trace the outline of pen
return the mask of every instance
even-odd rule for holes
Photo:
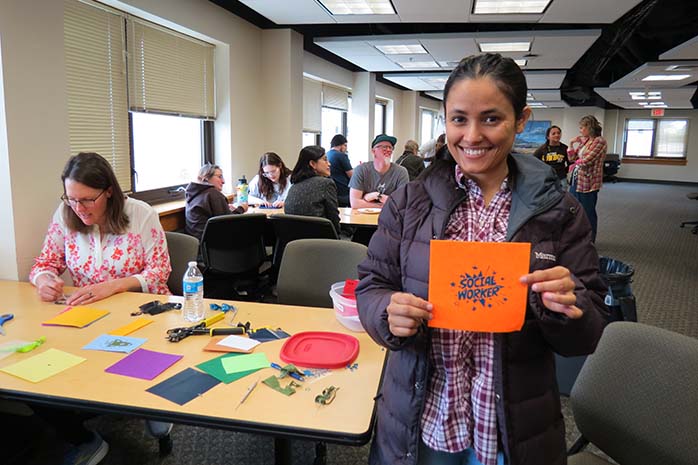
[[[259,379],[258,379],[254,381],[254,383],[249,386],[241,399],[239,403],[236,407],[236,409],[248,398],[251,393],[255,388],[257,386]]]
[[[304,378],[297,373],[293,372],[288,372],[288,375],[297,380],[303,382]],[[273,368],[278,369],[276,370],[282,371],[283,369],[281,366],[276,363],[273,362],[269,365]]]

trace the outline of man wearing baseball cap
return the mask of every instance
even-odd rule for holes
[[[409,182],[409,175],[405,168],[391,162],[392,154],[397,138],[384,134],[377,135],[371,144],[374,161],[361,164],[355,169],[350,181],[350,202],[352,208],[382,207],[387,202],[389,195],[399,187]]]

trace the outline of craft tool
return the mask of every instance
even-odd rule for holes
[[[245,402],[245,401],[256,387],[258,385],[259,379],[259,378],[256,380],[249,386],[244,394],[241,399],[239,403],[236,407],[235,409],[237,410],[237,408]]]
[[[209,326],[216,323],[224,318],[224,313],[218,313],[197,324],[189,327],[180,327],[167,330],[167,334],[166,338],[171,342],[178,342],[187,337],[194,335],[207,335],[212,336],[225,335],[229,335],[233,334],[238,335],[244,334],[249,330],[249,326],[239,324],[233,327],[209,328]]]
[[[276,363],[271,362],[270,366],[282,372],[282,376],[287,375],[299,381],[303,382],[304,378],[296,372],[288,370]]]
[[[7,313],[9,314],[4,314],[0,316],[0,335],[1,335],[5,336],[6,332],[4,328],[4,324],[8,321],[13,320],[14,316],[15,315]]]

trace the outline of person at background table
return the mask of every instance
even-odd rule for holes
[[[429,141],[425,143],[419,148],[419,152],[424,159],[423,160],[425,167],[428,167],[435,158],[439,152],[445,145],[445,134],[443,133],[436,138]]]
[[[145,293],[170,294],[166,285],[171,269],[165,234],[155,210],[146,203],[125,196],[109,163],[97,153],[79,153],[68,160],[61,175],[64,190],[61,203],[53,216],[41,253],[36,259],[29,276],[41,300],[51,302],[64,296],[64,282],[60,277],[67,268],[77,289],[66,299],[66,305],[88,305],[118,293],[128,291],[141,291]],[[97,464],[106,454],[109,447],[99,434],[86,429],[82,422],[88,417],[78,412],[38,405],[32,407],[36,414],[52,425],[59,436],[73,447],[66,452],[63,463],[86,463]],[[171,423],[149,422],[150,429],[167,434],[172,427]]]
[[[213,164],[205,164],[200,169],[196,182],[190,182],[185,191],[185,218],[186,222],[185,229],[186,233],[200,239],[209,218],[222,215],[244,213],[248,208],[248,203],[236,204],[229,204],[227,198],[222,192],[225,181],[220,166]]]
[[[267,152],[260,157],[258,174],[254,176],[250,182],[249,201],[254,204],[259,204],[276,208],[283,208],[287,196],[291,185],[290,176],[292,171],[287,168],[280,156],[273,152]]]
[[[603,176],[603,167],[607,149],[607,141],[601,136],[602,128],[598,120],[592,115],[588,115],[581,118],[579,125],[580,135],[571,140],[567,152],[570,165],[569,169],[571,173],[570,192],[582,205],[591,224],[592,230],[592,242],[596,240],[598,221],[596,206],[598,198],[598,192],[601,188]]]
[[[292,171],[291,178],[292,185],[288,194],[285,205],[285,213],[299,215],[321,217],[327,218],[333,223],[336,233],[340,233],[340,222],[338,210],[337,191],[335,183],[330,177],[331,166],[322,147],[314,145],[305,147],[301,149],[298,160]]]
[[[419,146],[415,140],[408,140],[405,144],[403,154],[396,160],[396,164],[407,169],[409,177],[409,182],[417,178],[425,168],[423,159],[418,155],[419,151]]]
[[[552,125],[546,131],[546,142],[535,151],[533,155],[553,168],[565,189],[568,187],[566,178],[568,170],[567,145],[561,142],[561,130],[557,125]]]
[[[349,201],[349,183],[353,173],[353,169],[347,153],[348,142],[345,136],[341,134],[336,134],[331,141],[331,149],[326,153],[331,166],[331,177],[335,183],[337,190],[338,203],[340,207],[346,207],[350,206]]]
[[[607,290],[599,274],[599,259],[591,240],[591,229],[577,201],[561,188],[553,171],[529,155],[510,154],[516,134],[522,131],[532,110],[526,105],[527,86],[525,76],[513,60],[495,53],[465,57],[451,73],[444,89],[447,147],[417,180],[395,191],[381,213],[378,229],[370,243],[367,259],[358,266],[360,282],[356,291],[360,319],[369,336],[391,351],[377,404],[377,420],[370,458],[370,464],[432,465],[446,463],[497,465],[561,465],[566,463],[565,429],[556,382],[554,351],[566,356],[592,353],[601,335],[607,314],[603,299]],[[522,330],[498,334],[427,327],[433,307],[428,297],[430,243],[432,239],[479,242],[531,242],[530,272],[519,279],[530,287]]]
[[[387,201],[390,195],[399,187],[409,182],[409,175],[406,169],[391,162],[391,158],[397,138],[384,134],[380,134],[374,138],[371,145],[374,161],[361,164],[356,168],[350,181],[350,202],[352,208],[359,208],[382,207]]]
[[[133,291],[160,294],[170,294],[167,283],[171,268],[165,235],[157,214],[153,208],[144,202],[124,196],[109,162],[96,153],[79,153],[68,160],[61,175],[64,191],[61,204],[53,215],[42,250],[31,269],[29,277],[42,301],[51,302],[63,297],[64,281],[59,277],[68,269],[76,289],[66,300],[66,305],[81,305],[93,303],[120,292]]]

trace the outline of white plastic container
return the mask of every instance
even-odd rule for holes
[[[364,331],[359,318],[356,306],[356,301],[357,300],[345,297],[341,293],[344,286],[344,282],[339,282],[332,285],[329,293],[332,299],[336,318],[341,324],[352,331],[359,332]]]

